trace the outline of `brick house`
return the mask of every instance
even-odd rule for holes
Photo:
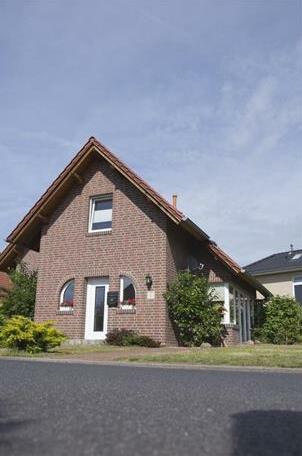
[[[104,339],[107,332],[114,328],[130,328],[159,340],[164,344],[177,344],[163,296],[168,283],[172,281],[178,271],[187,269],[200,271],[208,277],[225,308],[224,321],[228,332],[227,343],[249,340],[253,316],[253,306],[257,289],[265,298],[269,293],[259,282],[244,271],[210,239],[208,235],[177,209],[175,198],[174,204],[170,204],[92,136],[84,146],[7,238],[8,245],[0,257],[0,269],[4,271],[21,261],[25,262],[30,268],[38,270],[38,278],[35,315],[36,322],[51,319],[72,339]]]

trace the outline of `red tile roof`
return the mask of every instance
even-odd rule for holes
[[[117,169],[122,174],[132,182],[137,187],[160,207],[173,219],[175,219],[178,223],[185,218],[184,215],[165,199],[148,184],[142,179],[106,147],[93,137],[90,137],[88,141],[59,175],[37,202],[25,216],[7,238],[7,242],[13,242],[22,231],[23,227],[34,217],[39,213],[39,211],[47,200],[53,196],[62,183],[76,171],[77,165],[93,151],[95,150]]]
[[[245,274],[239,265],[221,249],[214,243],[212,242],[206,234],[180,211],[171,204],[133,171],[106,147],[93,137],[90,137],[87,142],[54,181],[46,191],[10,234],[6,241],[12,244],[7,246],[0,256],[0,268],[4,264],[8,265],[15,254],[14,244],[22,234],[23,230],[33,221],[37,219],[43,208],[46,203],[56,196],[57,192],[66,181],[76,172],[78,167],[93,151],[97,152],[134,185],[152,201],[176,223],[180,224],[201,239],[208,242],[208,249],[215,255],[228,267],[235,273],[244,278]]]

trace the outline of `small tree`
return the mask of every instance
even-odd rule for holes
[[[7,296],[3,299],[1,309],[1,314],[8,318],[14,315],[21,315],[33,319],[34,315],[34,311],[37,280],[37,272],[33,272],[28,269],[25,264],[21,264],[17,269],[11,271],[10,276],[13,286]]]
[[[178,340],[182,345],[189,346],[198,346],[204,342],[208,342],[212,344],[220,343],[224,328],[221,322],[223,309],[220,304],[215,303],[215,296],[206,278],[202,276],[196,276],[188,272],[180,272],[177,276],[174,282],[169,286],[167,291],[164,296],[167,303],[169,312]]]
[[[275,296],[264,306],[265,321],[260,332],[262,340],[275,344],[294,344],[298,339],[302,332],[302,309],[300,304],[293,299],[285,296]]]

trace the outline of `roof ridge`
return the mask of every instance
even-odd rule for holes
[[[147,182],[134,171],[125,163],[113,152],[112,153],[111,149],[106,146],[105,146],[98,140],[94,137],[91,137],[92,142],[96,145],[109,152],[114,159],[116,161],[123,167],[127,169],[132,175],[147,187],[159,198],[165,202],[170,209],[178,213],[178,215],[184,218],[184,214],[179,210],[175,207],[165,198]]]
[[[288,250],[280,252],[277,252],[262,258],[254,262],[250,263],[243,267],[246,268],[252,266],[253,266],[275,256],[286,254],[290,254],[290,253],[294,254],[298,253],[302,253],[302,249],[296,249],[292,251]]]
[[[248,264],[244,266],[244,270],[246,268],[254,265],[270,258],[273,258],[271,257],[278,255],[275,253],[272,254],[267,256],[261,259],[257,260],[254,262]]]
[[[46,190],[10,233],[6,240],[8,242],[12,242],[20,230],[22,231],[22,226],[26,225],[36,213],[45,200],[52,195],[52,194],[64,180],[76,165],[91,149],[93,147],[107,160],[115,165],[118,171],[125,174],[128,178],[135,185],[152,200],[161,207],[163,211],[167,213],[170,217],[180,221],[186,218],[183,213],[176,208],[171,204],[143,179],[113,153],[110,149],[105,146],[92,135],[88,140],[48,187]]]

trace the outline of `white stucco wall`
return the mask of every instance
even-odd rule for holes
[[[293,281],[295,277],[302,277],[302,270],[297,272],[277,273],[269,275],[256,276],[257,280],[261,282],[273,295],[285,295],[293,298]],[[257,292],[257,298],[260,299],[261,295]]]

